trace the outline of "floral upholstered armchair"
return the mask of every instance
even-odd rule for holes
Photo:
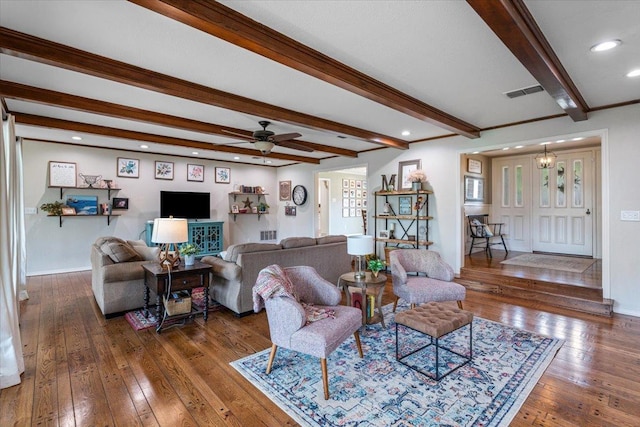
[[[254,311],[258,312],[264,307],[266,308],[272,344],[271,352],[265,373],[270,374],[278,346],[320,358],[325,399],[329,398],[328,376],[326,358],[353,333],[360,357],[363,357],[358,330],[362,325],[362,315],[360,309],[340,305],[342,294],[336,286],[322,278],[313,267],[305,266],[282,268],[277,265],[271,265],[260,271],[253,290]]]
[[[400,297],[410,303],[412,309],[415,305],[428,302],[457,301],[458,307],[462,310],[462,302],[466,296],[466,291],[465,287],[453,281],[454,275],[453,269],[445,262],[437,252],[424,249],[398,249],[389,253],[393,285],[393,291],[396,296],[393,309],[394,313]],[[415,273],[414,276],[408,273]]]

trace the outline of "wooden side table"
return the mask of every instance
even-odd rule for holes
[[[347,302],[347,306],[352,306],[351,292],[349,291],[349,287],[355,287],[360,288],[363,302],[366,301],[367,295],[375,295],[375,311],[378,311],[371,317],[367,317],[366,307],[362,311],[362,325],[380,323],[386,329],[382,309],[382,297],[387,278],[384,274],[378,274],[378,277],[373,277],[372,273],[367,271],[364,279],[356,278],[354,272],[346,273],[340,276],[338,280],[338,287],[340,287],[346,292]]]
[[[144,294],[144,315],[148,316],[148,310],[150,290],[153,290],[156,294],[156,316],[158,320],[156,331],[161,332],[162,326],[165,316],[165,308],[163,302],[163,298],[169,290],[172,292],[177,291],[188,290],[190,294],[194,288],[204,287],[204,309],[201,311],[192,311],[188,313],[174,316],[171,318],[180,316],[185,317],[201,313],[202,312],[205,323],[208,318],[209,294],[209,274],[212,267],[208,264],[197,261],[193,265],[187,266],[182,264],[177,268],[172,269],[171,273],[166,269],[162,269],[158,263],[151,263],[142,265],[144,272],[144,281],[145,285]]]

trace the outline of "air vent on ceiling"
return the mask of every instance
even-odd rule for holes
[[[543,91],[544,89],[539,85],[535,85],[537,86],[533,86],[508,92],[504,94],[510,98],[514,98],[539,92]]]

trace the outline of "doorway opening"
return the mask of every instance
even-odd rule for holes
[[[316,172],[316,192],[317,196],[316,205],[315,235],[320,237],[327,235],[338,235],[365,234],[365,222],[367,211],[368,186],[367,181],[367,165]]]

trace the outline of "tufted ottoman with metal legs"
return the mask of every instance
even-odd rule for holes
[[[473,313],[456,308],[451,308],[443,304],[435,302],[431,302],[395,315],[396,329],[396,360],[413,369],[437,381],[471,361],[473,353],[472,348],[472,329]],[[448,334],[467,325],[469,329],[469,352],[468,356],[457,352],[452,349],[441,346],[439,340]],[[404,355],[400,355],[399,326],[416,331],[429,336],[429,343],[416,349],[412,349]],[[415,359],[410,363],[406,363],[406,359],[434,344],[435,358],[435,375],[417,365]],[[441,375],[439,363],[441,350],[458,356],[457,360],[462,363],[455,363],[453,367]]]

